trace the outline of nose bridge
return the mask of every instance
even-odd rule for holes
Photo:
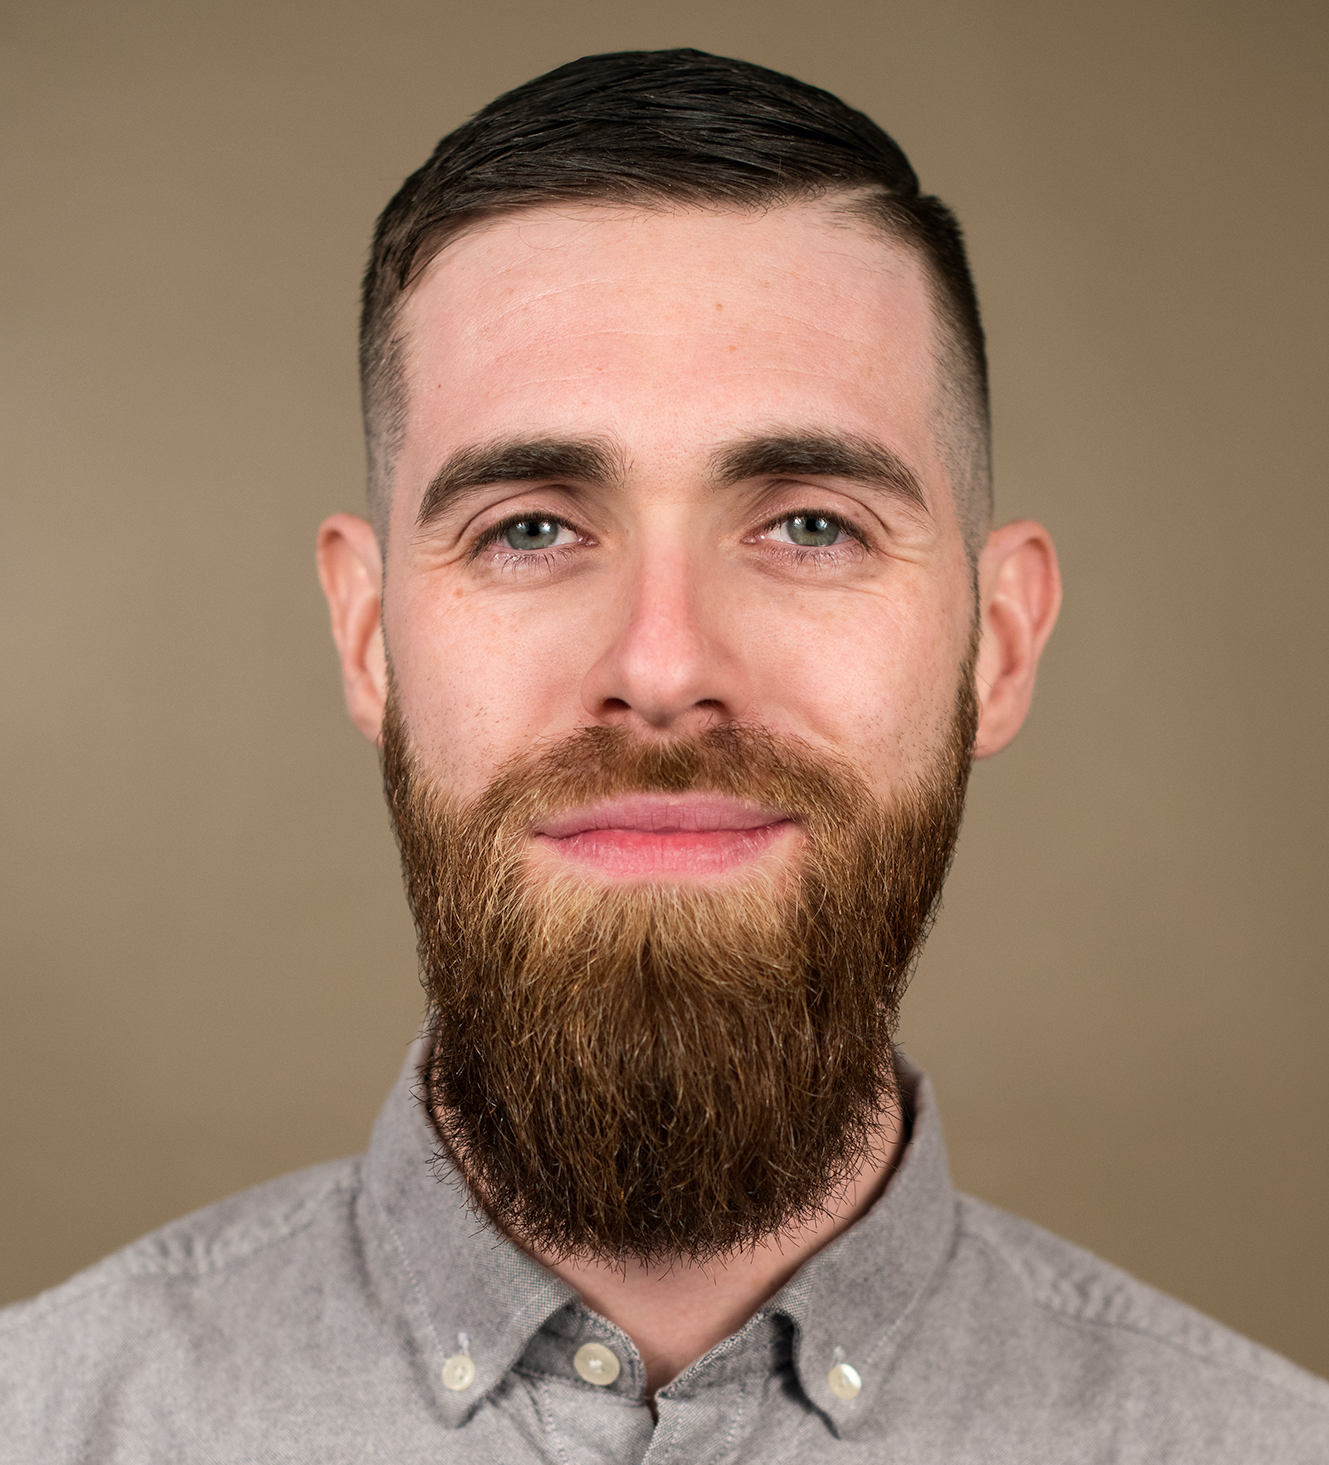
[[[625,568],[618,610],[603,654],[588,675],[585,696],[588,711],[602,719],[638,718],[657,730],[677,726],[680,722],[738,716],[743,697],[741,665],[729,646],[723,609],[722,566],[683,533],[658,531],[645,537]]]

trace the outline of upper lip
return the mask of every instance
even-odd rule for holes
[[[566,838],[591,831],[612,829],[656,833],[729,831],[755,829],[786,821],[789,816],[776,807],[748,804],[716,793],[690,794],[632,794],[560,813],[538,822],[532,833],[551,838]]]

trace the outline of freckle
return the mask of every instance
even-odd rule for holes
[[[723,310],[724,307],[722,302],[716,302],[716,308],[718,311]]]
[[[457,587],[453,589],[453,598],[461,598],[463,594],[463,587]]]

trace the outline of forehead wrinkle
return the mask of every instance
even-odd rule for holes
[[[881,444],[854,434],[793,432],[757,435],[725,445],[713,451],[710,462],[711,476],[717,487],[732,487],[738,483],[757,478],[804,476],[838,477],[883,490],[929,513],[926,496],[918,476],[898,454]]]
[[[415,522],[422,528],[471,491],[498,483],[567,479],[604,487],[623,479],[623,454],[616,444],[602,437],[570,439],[505,437],[487,443],[467,445],[452,452],[432,477],[423,497]]]
[[[810,306],[804,310],[762,302],[764,321],[742,318],[743,300],[725,302],[738,306],[739,321],[712,319],[709,314],[697,315],[694,300],[674,302],[672,308],[684,317],[676,324],[666,323],[653,325],[600,322],[589,324],[573,335],[588,336],[607,335],[665,337],[692,334],[711,336],[731,334],[783,336],[791,326],[818,336],[824,336],[838,341],[848,339],[844,330],[825,322],[825,313]],[[568,291],[544,292],[537,300],[531,298],[492,307],[484,324],[476,333],[487,334],[497,325],[514,318],[524,322],[535,306]],[[711,293],[723,293],[724,282],[706,281]],[[846,293],[836,293],[837,302],[852,306],[856,302]]]
[[[560,301],[564,297],[590,293],[601,299],[606,293],[639,294],[667,293],[680,287],[706,294],[731,291],[735,284],[752,286],[754,270],[749,268],[733,279],[716,275],[714,269],[700,269],[627,280],[621,272],[606,271],[563,282],[530,284],[523,290],[506,292],[515,298],[491,301],[489,308],[494,320],[502,322],[512,316],[521,316],[542,305]],[[779,302],[785,293],[764,284],[752,297],[778,320],[822,331],[816,309],[800,312]],[[818,277],[804,282],[852,308],[859,301],[859,291],[833,279]],[[511,262],[489,268],[490,277],[506,280],[514,274],[521,275],[527,266]],[[891,270],[865,265],[873,273],[894,274]],[[772,265],[772,276],[792,274]]]

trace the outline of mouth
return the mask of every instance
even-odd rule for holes
[[[561,813],[541,822],[532,832],[532,841],[551,856],[610,878],[679,877],[711,877],[748,865],[793,835],[798,825],[780,809],[748,804],[711,793],[678,795],[632,795]]]

